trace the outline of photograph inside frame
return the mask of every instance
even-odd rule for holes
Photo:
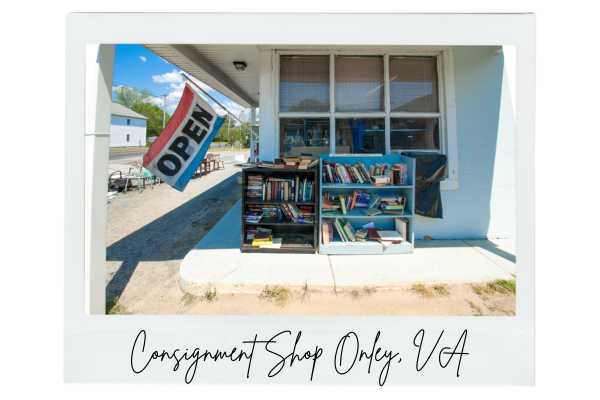
[[[108,314],[514,316],[516,312],[516,203],[514,77],[515,52],[511,46],[276,46],[143,43],[145,44],[99,44],[95,63],[87,62],[86,70],[97,71],[110,86],[110,94],[97,93],[97,112],[111,110],[104,118],[109,133],[106,193],[104,312]]]

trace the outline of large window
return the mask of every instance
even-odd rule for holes
[[[438,152],[445,152],[444,129],[444,115],[440,106],[440,91],[438,75],[438,56],[404,56],[389,54],[374,54],[368,55],[321,53],[317,55],[279,55],[279,119],[280,153],[284,155],[339,153],[386,153],[392,151],[416,150]]]
[[[283,155],[297,156],[305,154],[314,156],[316,157],[321,154],[327,154],[329,151],[329,120],[325,118],[282,118],[280,121],[280,148]]]
[[[438,112],[439,110],[437,87],[437,74],[436,59],[433,57],[390,57],[389,65],[390,71],[390,108],[392,112]]]
[[[335,110],[341,112],[357,112],[384,111],[384,78],[383,57],[379,56],[338,56],[335,60]]]
[[[329,94],[329,56],[280,56],[280,79],[279,90],[280,112],[328,112],[330,107]]]
[[[342,119],[336,119],[336,153],[348,154],[351,153],[385,153],[385,122],[383,118],[346,118]]]
[[[392,150],[440,150],[439,135],[439,126],[437,118],[392,118],[391,123],[390,138]]]

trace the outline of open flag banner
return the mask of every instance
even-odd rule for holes
[[[179,191],[183,191],[189,181],[195,173],[206,154],[211,142],[223,123],[224,118],[218,115],[207,102],[186,84],[180,102],[166,127],[151,146],[143,158],[143,165],[156,176]]]

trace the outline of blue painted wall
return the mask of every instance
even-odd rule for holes
[[[440,220],[419,217],[416,221],[416,236],[420,238],[426,234],[436,238],[458,239],[515,237],[515,181],[514,114],[504,67],[504,57],[499,47],[456,47],[454,51],[455,94],[457,119],[458,155],[458,190],[442,190],[444,218]]]

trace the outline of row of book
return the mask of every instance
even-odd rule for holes
[[[307,170],[313,168],[318,165],[319,161],[311,156],[287,156],[280,158],[274,160],[274,162],[258,162],[256,166],[262,168],[275,169],[294,169]]]
[[[331,213],[337,214],[338,213],[346,214],[350,211],[357,208],[364,209],[365,215],[394,214],[404,214],[406,207],[406,197],[402,195],[393,195],[381,196],[377,194],[363,191],[354,191],[350,194],[333,194],[328,192],[324,192],[321,204],[321,208],[324,214]]]
[[[350,222],[340,219],[324,222],[322,226],[322,240],[325,245],[335,241],[335,235],[342,242],[355,242],[376,241],[385,246],[392,244],[397,244],[407,240],[408,236],[408,220],[401,218],[395,218],[395,230],[385,230],[375,228],[373,224],[367,224],[357,230]]]
[[[247,197],[250,201],[254,200],[259,201],[279,201],[302,202],[310,202],[314,199],[315,186],[314,181],[308,178],[301,178],[297,176],[294,178],[281,178],[267,177],[266,179],[260,174],[252,175],[247,176]]]
[[[290,222],[311,224],[315,222],[314,206],[310,205],[297,205],[289,203],[283,203],[278,205],[261,206],[259,205],[247,205],[243,218],[246,223],[256,224],[261,222],[266,223],[271,223]]]
[[[400,163],[394,164],[378,163],[367,166],[361,162],[354,164],[350,164],[334,163],[323,160],[323,181],[327,183],[356,184],[393,185],[405,185],[408,181],[408,168],[406,164]]]

